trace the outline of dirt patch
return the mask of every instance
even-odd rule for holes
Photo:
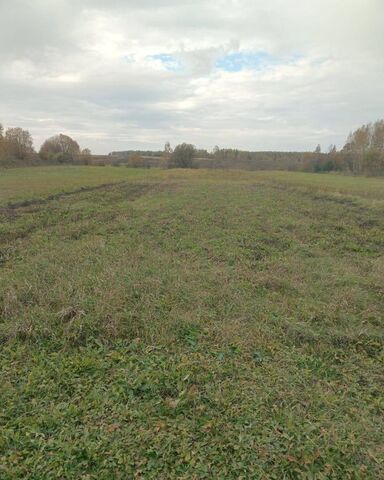
[[[40,205],[44,205],[52,201],[65,197],[78,194],[80,193],[91,192],[125,184],[127,182],[114,182],[116,183],[102,184],[97,186],[89,187],[82,187],[79,189],[66,192],[62,192],[49,196],[45,198],[41,198],[29,199],[17,202],[12,203],[8,203],[2,210],[15,210],[26,207]]]

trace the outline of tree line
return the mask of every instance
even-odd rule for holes
[[[293,153],[277,152],[248,152],[231,149],[222,149],[215,147],[210,156],[213,166],[217,168],[233,168],[234,166],[252,169],[270,169],[304,171],[317,173],[336,172],[343,172],[355,175],[368,175],[373,176],[384,175],[384,119],[363,126],[350,133],[347,138],[345,145],[338,151],[336,145],[330,145],[326,152],[322,152],[321,145],[317,146],[313,152],[298,152]]]
[[[134,151],[112,152],[110,155],[112,165],[119,166],[123,164],[129,167],[138,168],[149,168],[153,167],[168,168],[199,168],[198,157],[200,151],[193,144],[183,143],[178,145],[173,149],[168,141],[166,143],[163,150],[158,152],[138,151]],[[204,150],[204,154],[208,155],[208,153]]]
[[[236,149],[214,147],[213,151],[199,150],[193,145],[185,143],[178,145],[173,149],[168,141],[165,145],[163,151],[155,152],[132,151],[120,152],[114,152],[110,155],[116,158],[115,164],[120,164],[122,160],[127,166],[141,168],[159,167],[168,168],[217,168],[257,170],[285,170],[311,172],[317,173],[340,172],[356,175],[384,175],[384,120],[379,120],[375,122],[365,125],[350,133],[343,148],[338,151],[336,145],[330,145],[326,152],[322,152],[320,144],[311,152],[258,152],[243,151]]]
[[[124,152],[112,152],[109,163],[117,165],[123,163],[130,167],[145,168],[153,167],[174,168],[232,168],[254,170],[287,170],[323,173],[335,171],[358,175],[384,175],[384,119],[363,126],[350,133],[343,148],[338,151],[335,145],[331,145],[324,154],[319,144],[313,152],[252,152],[233,149],[222,149],[217,146],[210,152],[199,149],[188,143],[179,144],[173,149],[168,141],[161,152],[153,152],[130,151]],[[94,158],[88,148],[81,149],[78,143],[68,135],[60,134],[46,139],[37,153],[34,148],[32,137],[28,131],[18,127],[5,130],[0,123],[0,166],[12,166],[34,164],[91,164]]]
[[[331,145],[326,155],[321,155],[321,150],[319,145],[315,152],[318,156],[310,167],[316,172],[343,171],[357,175],[369,175],[373,176],[384,175],[384,120],[378,120],[378,121],[364,125],[350,133],[344,146],[340,151],[337,151],[336,146]]]
[[[81,149],[78,143],[68,135],[60,134],[51,137],[45,140],[38,152],[34,149],[33,139],[29,131],[19,127],[9,128],[6,131],[1,123],[0,126],[0,166],[5,166],[9,167],[22,165],[49,164],[85,164],[90,163],[91,155],[91,151],[87,148]]]

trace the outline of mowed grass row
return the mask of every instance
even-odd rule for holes
[[[384,182],[379,180],[291,173],[210,171],[147,171],[122,168],[81,167],[12,170],[6,173],[16,187],[1,195],[0,258],[0,371],[0,478],[199,478],[382,478],[383,474],[383,385],[384,235],[383,196]],[[64,191],[74,193],[14,208],[5,205],[27,199],[43,199]],[[47,181],[39,184],[39,169]],[[79,190],[104,185],[96,190]]]

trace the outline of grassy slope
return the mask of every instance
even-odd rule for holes
[[[83,167],[10,170],[0,177],[0,205],[26,198],[42,198],[67,190],[118,182],[94,191],[82,191],[40,204],[1,210],[0,227],[0,369],[0,478],[344,478],[379,478],[384,475],[382,440],[383,374],[384,181],[380,180],[320,175],[261,172],[147,171],[118,168]]]

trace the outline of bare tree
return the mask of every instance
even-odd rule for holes
[[[82,148],[81,155],[83,155],[90,156],[91,154],[91,150],[88,148],[84,148],[83,150]]]
[[[371,147],[380,150],[384,151],[384,120],[379,120],[372,125],[371,143]]]
[[[164,146],[164,153],[170,155],[172,154],[173,150],[171,146],[169,141],[167,141]]]
[[[51,137],[44,142],[40,149],[39,154],[42,159],[46,161],[52,161],[60,163],[74,163],[78,161],[81,153],[80,148],[77,142],[70,137],[64,134],[61,134]]]
[[[4,138],[8,154],[15,158],[24,160],[29,156],[34,153],[33,146],[33,142],[32,138],[30,134],[27,130],[23,130],[22,128],[17,127],[7,129],[6,133]]]
[[[92,154],[90,149],[89,148],[85,148],[81,150],[81,157],[82,163],[83,163],[87,165],[91,163],[91,158]]]
[[[164,146],[162,157],[159,164],[161,168],[168,168],[170,164],[170,161],[173,150],[171,146],[169,141],[167,141]]]
[[[345,165],[349,167],[354,174],[365,173],[371,175],[378,175],[384,173],[384,120],[379,120],[374,123],[370,123],[359,128],[348,136],[347,142],[344,147],[342,153],[345,160]]]

